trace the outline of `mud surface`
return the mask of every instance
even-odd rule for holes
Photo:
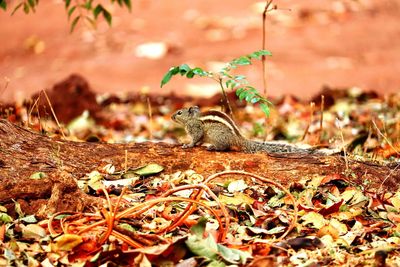
[[[160,78],[170,66],[185,63],[210,68],[235,57],[261,48],[261,4],[257,9],[257,1],[246,0],[224,1],[202,0],[185,1],[179,0],[160,1],[152,0],[138,0],[133,2],[132,12],[115,7],[112,11],[114,15],[112,29],[101,20],[95,33],[80,24],[73,34],[69,34],[69,26],[62,1],[41,1],[35,14],[25,15],[21,11],[10,17],[11,11],[0,13],[0,38],[2,45],[0,52],[0,101],[18,99],[52,86],[72,73],[78,73],[84,76],[96,92],[122,92],[146,89],[152,92],[169,92],[173,90],[180,93],[211,95],[218,89],[212,81],[175,79],[163,89],[159,89]],[[268,87],[271,95],[290,93],[306,98],[319,91],[324,84],[334,87],[358,86],[364,89],[390,93],[399,90],[400,76],[400,0],[321,1],[299,0],[276,1],[281,9],[268,14],[267,48],[274,53],[268,64]],[[136,53],[137,46],[149,42],[161,42],[167,45],[167,53],[159,59],[139,58]],[[262,88],[260,65],[253,68],[244,68],[241,72],[247,75],[251,81]],[[5,89],[6,79],[11,80]]]

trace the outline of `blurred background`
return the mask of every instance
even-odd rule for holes
[[[262,48],[262,15],[265,5],[265,1],[243,0],[132,0],[132,11],[103,2],[113,16],[113,24],[110,28],[103,19],[99,19],[96,30],[79,23],[72,34],[63,1],[59,0],[40,1],[35,13],[26,15],[21,9],[11,16],[12,7],[5,11],[0,10],[0,101],[20,100],[43,89],[48,89],[74,72],[86,78],[95,92],[104,93],[130,92],[171,93],[207,96],[220,91],[212,80],[175,78],[161,89],[160,82],[164,74],[170,67],[184,63],[209,69],[219,69],[223,63]],[[277,96],[289,93],[302,98],[308,98],[320,91],[324,85],[334,88],[359,87],[364,90],[374,90],[381,93],[398,92],[400,87],[400,0],[275,0],[279,8],[267,14],[266,48],[274,55],[268,59],[268,95]],[[260,63],[253,66],[242,67],[238,72],[243,74],[262,91],[262,75]]]

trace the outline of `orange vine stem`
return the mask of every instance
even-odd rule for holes
[[[209,211],[214,215],[218,222],[220,226],[219,235],[219,240],[221,240],[225,239],[227,232],[227,231],[218,215],[215,210],[209,207],[205,204],[196,200],[184,198],[182,197],[169,197],[167,198],[161,198],[149,200],[136,206],[129,208],[117,214],[116,218],[119,219],[123,217],[132,215],[136,216],[139,215],[136,210],[142,211],[143,207],[150,206],[156,203],[177,201],[194,203],[203,207]]]
[[[294,213],[293,217],[294,217],[290,224],[288,228],[277,240],[281,240],[290,233],[295,226],[296,223],[298,218],[298,211],[297,202],[294,197],[284,186],[269,179],[255,174],[243,171],[234,171],[228,170],[230,171],[225,171],[211,175],[205,180],[206,184],[217,177],[229,174],[236,174],[250,176],[259,180],[263,182],[271,184],[277,187],[286,193],[289,197],[293,204]]]
[[[203,190],[204,190],[211,196],[213,200],[217,202],[223,213],[225,218],[225,226],[227,230],[230,223],[230,218],[228,213],[225,207],[220,201],[218,198],[207,185],[201,184],[197,184],[195,185],[190,185],[180,186],[176,188],[168,190],[167,192],[163,194],[164,198],[178,191],[192,189],[200,188],[201,190],[197,192],[197,193],[193,199],[198,201],[201,195],[202,191]],[[177,219],[175,219],[171,225],[162,231],[163,232],[167,232],[181,225],[193,211],[197,208],[193,206],[193,204],[189,204],[188,206],[190,205],[189,210],[187,206],[186,208],[180,215]],[[226,233],[222,236],[222,240],[226,237]]]
[[[100,239],[99,243],[102,244],[108,239],[111,234],[113,230],[114,224],[116,217],[116,213],[121,200],[126,190],[126,187],[124,187],[121,193],[118,198],[116,203],[114,207],[112,206],[110,198],[108,193],[103,187],[103,190],[106,196],[107,200],[109,204],[109,210],[111,211],[107,212],[105,209],[104,212],[105,220],[107,224],[107,230],[103,237]]]

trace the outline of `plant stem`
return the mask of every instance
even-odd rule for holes
[[[219,77],[218,80],[219,83],[223,94],[222,105],[226,109],[229,111],[229,115],[233,118],[233,112],[227,95],[224,87],[222,81],[223,81],[221,77]],[[224,111],[226,111],[225,109]]]
[[[320,131],[318,140],[318,144],[321,144],[321,142],[323,134],[323,120],[324,104],[324,95],[321,95],[321,99],[320,114]]]
[[[265,8],[262,15],[262,40],[262,50],[265,50],[266,48],[266,13],[272,10],[274,8],[270,9],[269,8],[274,0],[270,0],[268,1],[267,2]],[[262,62],[263,80],[264,96],[267,97],[267,77],[266,62],[266,58],[264,54],[262,57]]]

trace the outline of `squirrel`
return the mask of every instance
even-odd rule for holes
[[[191,148],[199,144],[206,143],[211,144],[206,148],[209,150],[221,151],[232,150],[237,150],[249,153],[261,152],[274,153],[302,153],[311,154],[315,152],[315,148],[300,148],[293,145],[279,143],[261,142],[250,140],[243,136],[235,122],[225,113],[217,110],[210,110],[202,113],[197,105],[191,107],[178,110],[171,116],[172,120],[185,127],[187,133],[193,140],[188,144],[183,144],[182,148]]]

